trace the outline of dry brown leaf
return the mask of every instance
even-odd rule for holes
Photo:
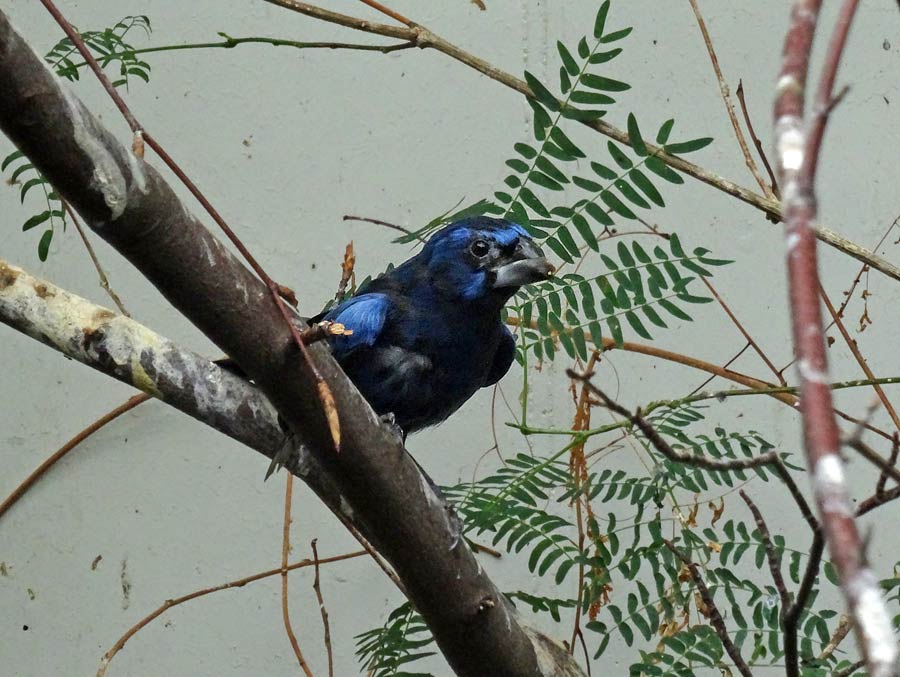
[[[317,388],[319,397],[329,426],[332,439],[333,440],[336,453],[340,451],[341,434],[338,411],[336,405],[332,392],[325,381],[318,381]]]

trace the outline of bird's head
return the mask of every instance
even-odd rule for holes
[[[523,285],[547,279],[554,270],[534,241],[521,226],[506,220],[481,216],[458,221],[443,228],[429,239],[421,254],[426,263],[432,284],[438,287],[445,295],[469,301],[492,300],[502,305]]]

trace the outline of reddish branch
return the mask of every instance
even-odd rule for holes
[[[861,652],[872,677],[894,676],[898,652],[890,620],[875,577],[865,562],[864,545],[856,526],[840,453],[840,434],[832,405],[819,294],[820,284],[817,268],[815,222],[817,215],[814,181],[826,121],[833,104],[832,94],[838,66],[858,0],[844,0],[829,47],[810,120],[804,122],[804,98],[811,51],[821,0],[795,0],[785,44],[774,109],[776,164],[782,189],[786,234],[789,289],[795,354],[800,380],[804,445],[823,530],[858,637]]]

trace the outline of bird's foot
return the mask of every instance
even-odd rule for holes
[[[381,423],[389,428],[394,435],[400,438],[401,442],[405,444],[406,434],[401,427],[397,424],[395,415],[393,412],[389,412],[379,417]]]

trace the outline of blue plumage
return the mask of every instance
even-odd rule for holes
[[[514,339],[499,318],[502,307],[521,285],[547,278],[553,270],[522,226],[501,219],[478,217],[455,222],[434,234],[417,255],[366,285],[358,294],[332,309],[319,319],[342,323],[354,333],[329,339],[336,359],[378,414],[392,414],[405,434],[443,421],[482,387],[494,384],[507,372],[514,358]]]

